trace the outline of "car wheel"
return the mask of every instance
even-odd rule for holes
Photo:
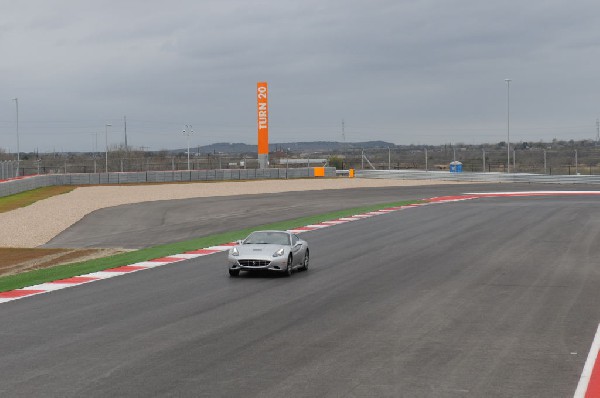
[[[307,249],[305,253],[304,259],[303,261],[303,265],[302,269],[306,271],[307,269],[308,271],[309,263],[309,250]]]
[[[285,276],[291,276],[292,272],[293,262],[293,258],[291,254],[290,255],[288,258],[288,259],[285,271]]]
[[[240,270],[238,269],[229,269],[229,274],[232,278],[233,277],[239,276]]]

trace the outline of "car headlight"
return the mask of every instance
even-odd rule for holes
[[[279,249],[277,252],[276,251],[273,255],[273,257],[277,257],[282,256],[285,252],[284,248]]]
[[[233,249],[232,247],[230,254],[233,256],[239,256],[239,252],[237,248],[235,246]]]

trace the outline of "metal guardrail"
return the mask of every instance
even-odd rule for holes
[[[434,180],[476,182],[505,183],[530,183],[575,184],[600,184],[600,176],[591,175],[547,175],[520,173],[475,173],[471,172],[451,173],[447,171],[427,171],[405,170],[356,170],[355,175],[358,178],[372,178],[391,179],[414,180]]]

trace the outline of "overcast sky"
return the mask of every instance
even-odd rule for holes
[[[596,139],[596,119],[600,114],[600,3],[596,0],[532,0],[528,1],[444,0],[309,0],[297,1],[275,0],[174,0],[166,1],[0,0],[0,148],[16,151],[16,110],[14,98],[18,96],[20,151],[94,151],[96,138],[102,151],[107,121],[109,145],[123,143],[123,118],[126,114],[129,145],[155,150],[186,147],[186,138],[180,133],[186,124],[193,126],[192,146],[221,142],[256,143],[256,81],[269,82],[270,143],[315,140],[342,141],[342,118],[348,142],[383,140],[398,144],[482,143],[507,140],[507,78],[511,78],[510,93],[511,141]]]

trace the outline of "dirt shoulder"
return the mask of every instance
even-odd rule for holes
[[[38,269],[84,261],[108,256],[124,252],[124,250],[116,249],[51,249],[29,248],[0,248],[0,276],[6,276],[33,270]]]
[[[374,179],[358,179],[338,178],[334,179],[261,180],[233,182],[150,185],[122,186],[102,186],[80,187],[68,193],[39,201],[29,206],[0,214],[0,224],[4,230],[0,237],[0,247],[9,248],[33,248],[44,244],[91,212],[108,207],[151,201],[185,199],[203,197],[274,193],[280,192],[369,187],[410,186],[445,184],[461,184],[455,182],[413,181]]]

